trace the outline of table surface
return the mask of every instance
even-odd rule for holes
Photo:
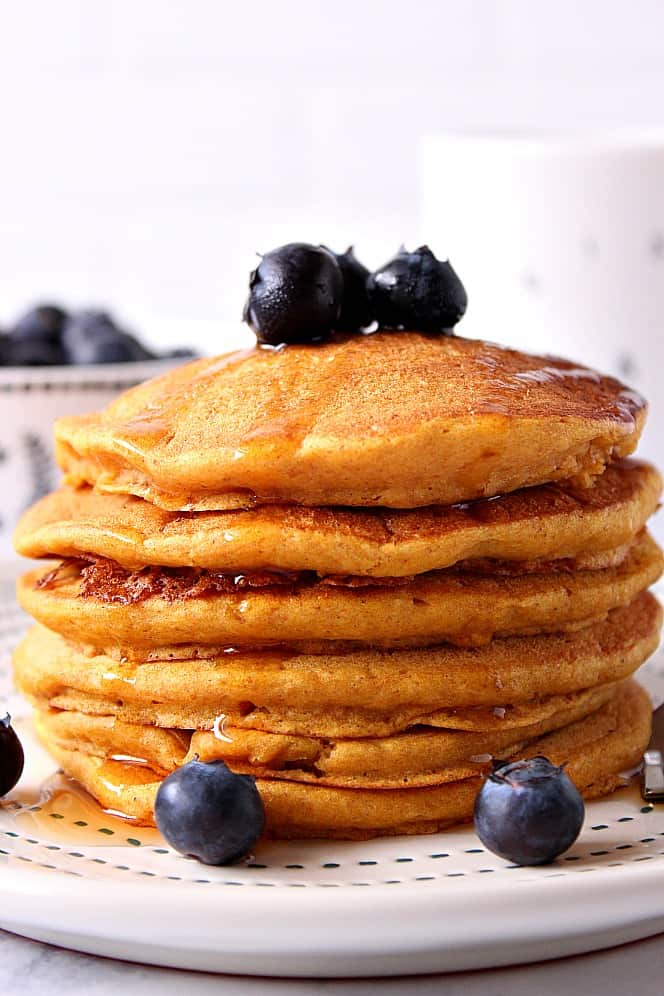
[[[210,993],[238,996],[273,996],[284,993],[294,996],[320,993],[344,996],[405,996],[409,994],[455,996],[556,996],[581,992],[586,996],[623,996],[627,993],[637,993],[641,996],[661,996],[663,989],[661,965],[664,961],[664,934],[649,939],[602,952],[533,965],[469,973],[389,979],[355,980],[284,980],[212,975],[138,965],[71,952],[0,931],[0,983],[4,992],[38,996],[54,988],[62,996],[103,996],[125,992],[137,996],[151,993],[168,996],[192,990],[201,996]]]

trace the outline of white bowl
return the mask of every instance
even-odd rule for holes
[[[123,390],[162,373],[184,362],[180,357],[142,362],[59,367],[0,367],[0,558],[13,556],[11,539],[14,528],[22,512],[39,498],[57,486],[61,475],[53,456],[53,423],[60,416],[91,412],[103,408]]]

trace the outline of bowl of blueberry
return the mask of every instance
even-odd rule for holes
[[[159,355],[149,349],[135,336],[121,327],[109,313],[100,310],[68,311],[59,306],[45,302],[32,308],[0,334],[0,514],[0,556],[12,556],[11,537],[14,526],[23,510],[57,485],[60,475],[53,458],[53,422],[60,416],[87,412],[105,407],[119,392],[185,361],[194,355],[190,350],[182,349]]]

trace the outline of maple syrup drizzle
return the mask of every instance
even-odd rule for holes
[[[20,792],[1,806],[11,814],[15,827],[24,835],[50,841],[63,847],[74,845],[123,846],[130,843],[136,846],[136,833],[140,834],[139,844],[156,846],[163,845],[163,839],[155,828],[138,827],[132,818],[118,810],[104,809],[96,801],[78,782],[61,772],[57,772],[50,776],[32,793]],[[131,767],[127,762],[123,762],[123,769]]]
[[[114,437],[117,446],[142,460],[159,444],[170,441],[174,434],[177,421],[173,408],[192,396],[211,379],[222,370],[238,365],[257,353],[256,347],[224,355],[210,362],[183,384],[179,380],[153,399],[145,411],[132,417],[124,423],[119,425]]]

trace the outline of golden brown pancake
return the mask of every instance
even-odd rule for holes
[[[194,733],[186,760],[197,756],[204,761],[223,759],[233,770],[254,776],[300,781],[330,786],[386,789],[410,786],[435,785],[476,775],[479,769],[490,767],[491,758],[512,756],[526,742],[582,719],[603,706],[616,693],[617,685],[607,685],[574,694],[557,710],[526,726],[498,728],[488,731],[471,731],[419,726],[402,733],[382,738],[337,739],[279,735],[225,728],[223,739],[208,731]]]
[[[48,743],[56,743],[65,748],[111,759],[122,759],[139,763],[149,763],[151,770],[167,775],[184,762],[191,743],[191,733],[177,730],[130,724],[109,716],[91,716],[80,712],[54,710],[47,707],[38,707],[41,731],[48,734]]]
[[[436,506],[413,510],[308,508],[295,506],[264,506],[248,511],[193,513],[168,512],[133,496],[98,494],[89,488],[62,488],[38,502],[22,518],[14,535],[17,552],[29,558],[70,558],[89,554],[114,560],[128,568],[158,565],[238,571],[273,569],[287,571],[315,571],[322,575],[404,576],[447,567],[460,561],[485,559],[515,562],[522,571],[532,561],[569,559],[574,569],[610,566],[598,558],[630,543],[656,508],[661,489],[661,477],[653,467],[635,460],[624,460],[612,465],[586,489],[569,482],[543,485],[493,499],[449,507]]]
[[[40,623],[79,644],[128,656],[132,650],[146,651],[192,643],[224,647],[286,645],[295,647],[307,641],[341,642],[369,646],[425,646],[445,641],[460,645],[478,645],[500,636],[572,631],[605,617],[610,610],[626,605],[660,576],[663,563],[662,551],[646,532],[637,540],[626,560],[616,568],[560,574],[496,577],[466,573],[434,572],[397,587],[365,587],[357,589],[320,584],[275,587],[175,600],[153,596],[134,604],[109,603],[92,597],[81,597],[81,577],[65,574],[45,587],[38,587],[44,569],[27,573],[17,584],[20,605]]]
[[[491,758],[509,757],[531,740],[582,719],[603,706],[616,694],[618,685],[612,683],[575,694],[559,708],[539,720],[517,728],[507,726],[487,732],[465,731],[419,727],[391,736],[379,738],[333,739],[244,731],[225,725],[219,735],[206,731],[190,734],[126,723],[107,716],[100,717],[78,712],[57,711],[38,705],[42,730],[59,746],[110,759],[133,759],[165,774],[186,761],[197,759],[204,761],[223,760],[237,773],[331,786],[386,789],[440,784],[474,776],[490,767]]]
[[[290,654],[284,651],[232,653],[209,659],[156,660],[143,663],[121,662],[102,655],[89,658],[55,634],[37,626],[25,637],[14,654],[15,680],[20,690],[39,706],[114,717],[127,723],[185,729],[211,730],[221,713],[235,729],[324,737],[386,736],[416,724],[481,731],[521,727],[545,718],[561,706],[561,698],[588,688],[624,680],[658,647],[661,610],[655,598],[644,591],[629,606],[612,611],[604,621],[573,633],[493,640],[489,645],[475,648],[440,646],[422,650],[364,651],[320,656]]]
[[[612,459],[633,452],[645,419],[646,403],[619,382],[558,358],[531,356],[480,341],[402,332],[358,336],[316,345],[290,346],[280,351],[257,349],[194,362],[125,393],[102,413],[62,419],[56,424],[56,452],[69,484],[92,484],[101,492],[137,495],[170,510],[216,510],[272,503],[410,508],[435,504],[447,505],[513,491],[522,487],[575,477],[588,481]]]
[[[374,836],[432,832],[471,818],[475,797],[482,780],[475,776],[430,787],[387,789],[342,788],[260,777],[256,782],[266,809],[267,835],[284,838],[311,837],[350,839],[366,839]],[[651,704],[647,695],[635,682],[622,684],[607,703],[591,715],[560,730],[535,739],[515,756],[545,755],[556,764],[566,764],[566,770],[586,799],[605,794],[624,783],[621,775],[638,763],[650,737]],[[38,713],[36,720],[39,734],[65,771],[78,779],[103,807],[124,813],[139,824],[154,825],[153,809],[156,792],[161,782],[160,774],[146,765],[109,760],[82,751],[63,748],[53,739]]]

